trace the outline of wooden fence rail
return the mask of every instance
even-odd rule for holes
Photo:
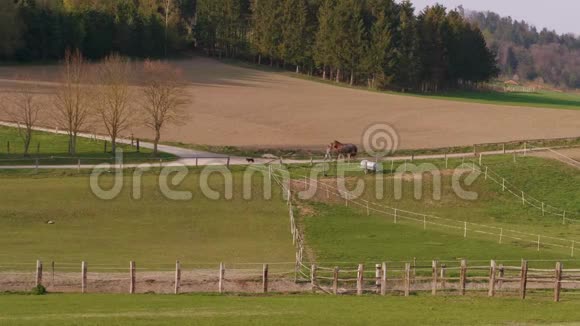
[[[487,265],[469,265],[466,259],[450,265],[434,260],[429,264],[414,261],[405,263],[387,262],[370,265],[372,268],[365,269],[365,265],[328,267],[312,263],[308,268],[301,264],[300,268],[306,270],[309,282],[301,289],[336,295],[343,294],[376,294],[384,296],[388,294],[399,294],[407,296],[417,292],[430,292],[434,296],[449,293],[455,293],[462,296],[472,292],[484,292],[490,297],[495,297],[501,291],[502,295],[516,292],[521,299],[525,299],[530,291],[544,290],[552,290],[554,302],[560,301],[563,291],[580,290],[580,269],[564,269],[562,262],[557,262],[554,268],[531,268],[528,261],[522,260],[520,266],[498,264],[494,259]],[[264,293],[269,293],[271,276],[269,264],[261,264],[250,270],[255,276],[250,277],[258,284],[257,291]],[[130,295],[136,293],[141,283],[136,282],[140,272],[135,261],[129,261],[128,277],[118,279],[127,283]],[[91,283],[96,279],[87,280],[87,276],[90,271],[89,264],[83,260],[80,264],[80,280],[77,286],[81,293],[91,292]],[[220,263],[217,269],[217,283],[215,291],[220,293],[235,292],[226,281],[226,264]],[[176,260],[174,280],[171,284],[173,293],[177,294],[182,293],[182,263]],[[34,282],[36,286],[43,285],[43,264],[39,259],[35,265]],[[274,270],[274,275],[285,275],[274,279],[291,278],[291,272],[278,273]],[[52,267],[52,281],[46,279],[54,286],[54,261]],[[90,275],[99,275],[98,271]],[[3,276],[0,271],[0,282]]]
[[[375,270],[366,271],[361,263],[356,269],[338,267],[328,268],[316,265],[312,265],[310,272],[313,292],[317,290],[335,295],[354,293],[360,295],[371,293],[386,295],[389,291],[393,293],[398,292],[405,296],[409,296],[412,292],[430,291],[432,295],[436,295],[440,292],[454,291],[460,295],[466,295],[471,291],[478,291],[485,290],[489,297],[493,297],[501,290],[516,290],[521,299],[525,299],[532,284],[534,290],[541,290],[554,289],[554,301],[559,301],[563,284],[567,284],[569,289],[577,287],[580,291],[580,269],[563,269],[563,265],[559,261],[554,269],[530,269],[527,261],[523,259],[520,266],[511,266],[497,265],[496,261],[492,260],[489,266],[469,266],[466,260],[462,260],[458,266],[451,267],[434,260],[430,266],[416,266],[410,263],[406,263],[401,267],[392,267],[385,262],[375,265]],[[327,283],[330,289],[324,288]],[[353,284],[354,290],[348,284]]]

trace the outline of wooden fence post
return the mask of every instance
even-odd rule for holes
[[[35,285],[37,286],[42,285],[43,267],[42,262],[39,260],[37,260],[36,265],[36,278]]]
[[[87,265],[85,261],[82,261],[81,268],[81,293],[86,293],[87,285]]]
[[[312,293],[315,293],[316,291],[316,270],[317,268],[315,264],[312,264],[311,267],[311,289]]]
[[[554,301],[559,303],[560,299],[561,286],[562,272],[562,265],[561,261],[556,263],[555,274],[554,295]]]
[[[337,265],[334,269],[333,274],[333,294],[336,295],[338,294],[338,282],[339,272],[339,268]]]
[[[267,293],[268,291],[268,264],[263,264],[262,277],[262,291],[263,293]]]
[[[387,285],[387,265],[385,261],[384,263],[383,261],[381,271],[382,269],[381,278],[381,295],[386,295]]]
[[[134,294],[135,292],[135,279],[136,281],[135,272],[135,263],[134,261],[130,261],[130,287],[129,292],[130,294]]]
[[[381,289],[382,271],[382,265],[380,264],[375,264],[375,284],[377,293],[380,293]]]
[[[446,264],[442,264],[441,266],[440,277],[441,281],[441,285],[442,289],[445,289],[446,287]]]
[[[405,265],[404,284],[404,294],[406,297],[410,295],[410,287],[411,281],[410,283],[411,273],[411,265],[410,263],[406,263]]]
[[[54,286],[55,282],[55,262],[53,261],[51,261],[51,286],[55,287]]]
[[[180,261],[176,261],[175,278],[175,285],[174,292],[175,294],[179,294],[180,290],[181,276],[181,268]]]
[[[431,266],[432,276],[433,278],[431,282],[431,294],[433,295],[437,295],[437,281],[438,283],[437,276],[437,261],[435,260],[431,262]]]
[[[438,272],[437,268],[438,262],[435,260],[433,260],[432,263],[432,295],[436,296],[437,290],[438,278],[437,280]]]
[[[460,293],[462,296],[465,295],[466,290],[467,272],[467,267],[466,260],[461,260],[460,275]]]
[[[520,277],[521,277],[520,284],[520,295],[521,299],[525,299],[526,295],[527,283],[528,263],[526,260],[522,260],[521,270],[521,274]]]
[[[218,285],[218,291],[219,293],[223,293],[224,291],[224,282],[225,270],[225,266],[223,262],[221,262],[219,266],[219,272],[218,274],[219,278]]]
[[[503,285],[503,281],[505,273],[505,269],[502,263],[501,265],[500,263],[499,268],[499,274],[498,285],[498,289],[500,289],[501,290]]]
[[[491,260],[490,268],[489,283],[489,289],[488,296],[491,297],[495,296],[495,292],[496,274],[496,262],[495,260]]]
[[[358,266],[357,273],[357,295],[362,295],[363,293],[363,285],[364,277],[363,272],[364,274],[364,268],[363,264],[359,264]]]

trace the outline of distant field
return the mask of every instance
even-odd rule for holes
[[[0,295],[0,323],[8,325],[105,325],[228,325],[237,324],[260,325],[357,325],[414,324],[421,325],[444,324],[448,325],[533,324],[573,324],[580,320],[578,301],[573,297],[558,303],[551,302],[547,294],[523,300],[512,298],[439,297],[417,296],[407,298],[368,296],[364,297],[317,295],[281,296],[240,296],[186,295],[54,295],[41,296]]]
[[[335,86],[331,83],[314,82],[303,78],[291,78],[284,74],[226,64],[212,59],[198,57],[188,60],[180,60],[172,62],[182,69],[187,80],[192,101],[189,107],[190,119],[182,126],[169,126],[163,134],[163,141],[215,146],[234,146],[244,148],[295,148],[311,150],[323,150],[325,145],[334,140],[361,144],[364,130],[370,125],[378,122],[392,124],[399,134],[400,148],[408,149],[468,146],[478,143],[499,142],[524,139],[571,137],[580,136],[580,111],[542,109],[538,107],[576,108],[578,100],[544,94],[529,97],[517,95],[487,96],[485,101],[474,99],[474,95],[458,94],[434,98],[368,91]],[[19,85],[14,76],[29,74],[40,80],[44,98],[49,101],[47,95],[54,91],[57,66],[19,66],[15,67],[0,67],[0,91],[14,91]],[[138,137],[151,138],[151,132],[136,124],[132,130]],[[514,102],[525,107],[513,107]]]
[[[4,248],[0,254],[0,266],[7,264],[26,264],[31,267],[37,259],[49,262],[78,264],[82,259],[92,264],[111,264],[124,268],[130,260],[136,261],[141,267],[165,265],[170,266],[180,259],[184,264],[205,263],[218,264],[222,261],[230,263],[246,262],[292,262],[295,256],[288,225],[287,211],[279,196],[279,189],[273,188],[273,200],[262,199],[262,189],[256,176],[253,201],[243,200],[241,192],[241,173],[234,173],[235,188],[233,200],[223,200],[223,179],[216,175],[211,176],[209,183],[212,188],[222,193],[222,200],[211,200],[202,195],[199,184],[199,171],[190,175],[178,189],[194,191],[193,199],[186,201],[167,200],[161,193],[157,181],[159,177],[151,174],[143,176],[142,199],[132,200],[132,178],[124,178],[125,186],[119,198],[109,201],[98,199],[90,190],[88,176],[66,176],[66,172],[51,174],[47,171],[37,177],[7,174],[3,175],[0,185],[0,228],[2,232],[0,247]],[[104,176],[103,186],[111,185],[112,177]],[[50,220],[54,221],[53,226],[46,223]]]
[[[77,158],[81,158],[81,164],[94,164],[102,162],[110,162],[114,156],[111,152],[111,145],[108,141],[107,148],[107,153],[105,153],[105,145],[103,140],[93,140],[81,137],[77,138],[77,153],[72,159],[68,153],[68,136],[64,135],[44,132],[34,131],[28,157],[24,157],[23,152],[24,152],[23,141],[16,128],[0,126],[0,165],[33,164],[36,158],[40,158],[39,164],[77,164]],[[141,148],[139,153],[136,148],[129,145],[122,144],[118,144],[118,148],[124,149],[124,162],[133,162],[146,161],[152,159],[152,150]],[[159,153],[158,157],[169,159],[175,158],[174,156],[166,153]]]
[[[550,91],[539,91],[536,93],[511,93],[489,92],[479,92],[457,91],[438,95],[428,96],[437,99],[459,101],[468,101],[478,103],[502,105],[524,106],[542,108],[566,109],[575,110],[580,110],[580,93],[569,93]]]

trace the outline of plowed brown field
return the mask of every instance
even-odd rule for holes
[[[244,68],[226,64],[206,58],[196,58],[173,62],[182,69],[188,81],[192,102],[188,109],[192,117],[181,127],[170,126],[163,135],[164,140],[200,144],[264,148],[292,148],[319,149],[332,140],[361,144],[364,129],[374,123],[389,123],[398,131],[401,148],[430,148],[516,140],[580,136],[580,111],[501,106],[430,99],[400,95],[384,94],[340,87],[290,77],[286,75]],[[51,96],[56,70],[56,66],[29,66],[25,67],[0,67],[0,92],[14,91],[17,84],[14,79],[27,74],[46,82],[41,89],[45,96]],[[132,131],[138,136],[151,138],[152,134],[137,123]],[[51,125],[50,119],[46,119],[44,125]]]

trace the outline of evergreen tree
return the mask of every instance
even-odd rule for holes
[[[289,63],[296,66],[296,72],[299,72],[299,66],[304,63],[305,57],[308,52],[306,48],[307,46],[307,37],[306,33],[307,23],[307,6],[305,0],[283,0],[282,20],[281,29],[281,40],[279,48],[280,57],[285,63]]]
[[[318,21],[319,23],[318,30],[315,36],[314,47],[314,51],[313,51],[315,63],[323,69],[322,76],[325,80],[327,76],[327,68],[332,71],[332,67],[337,65],[338,61],[335,50],[336,44],[334,36],[335,36],[334,25],[334,16],[335,0],[323,0],[318,12]]]
[[[419,15],[418,20],[419,50],[420,56],[419,56],[421,67],[421,86],[423,91],[433,91],[437,92],[441,87],[445,86],[445,82],[448,74],[448,55],[446,45],[446,36],[448,31],[446,9],[440,5],[436,5],[432,7],[428,7]]]
[[[259,55],[259,62],[261,62],[261,55],[267,55],[270,59],[270,65],[273,65],[274,61],[278,58],[278,52],[281,36],[281,27],[280,20],[282,4],[281,0],[253,0],[251,8],[252,10],[252,32],[254,45]]]
[[[13,56],[20,45],[22,34],[22,25],[18,13],[17,7],[13,1],[0,1],[0,58],[10,58]]]
[[[337,82],[341,77],[341,71],[346,70],[350,73],[350,84],[354,85],[355,75],[362,64],[362,56],[364,52],[364,23],[362,13],[362,6],[360,0],[339,0],[338,4],[334,13],[334,31],[336,34],[336,52],[338,60]]]
[[[417,32],[416,19],[414,15],[414,8],[410,0],[406,0],[401,3],[398,16],[399,28],[399,39],[396,51],[396,62],[394,75],[395,83],[399,85],[404,90],[408,88],[412,88],[416,86],[418,75],[420,70],[418,56],[418,44],[417,40],[418,36]]]
[[[365,62],[363,66],[369,75],[369,87],[385,87],[390,84],[394,76],[394,71],[396,55],[396,50],[393,43],[392,31],[393,11],[395,5],[392,0],[375,0],[369,2],[370,26],[370,35],[365,55]]]

